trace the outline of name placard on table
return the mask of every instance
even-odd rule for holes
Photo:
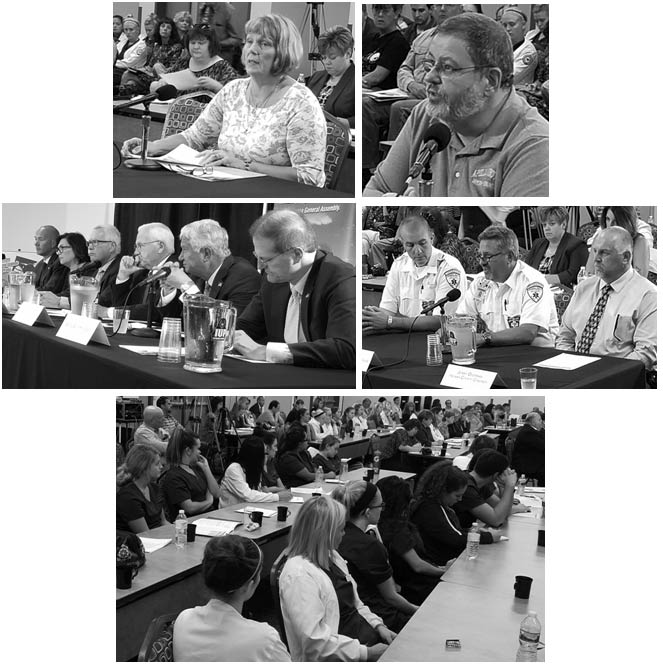
[[[23,302],[11,320],[30,326],[32,326],[38,323],[51,327],[54,327],[54,323],[48,314],[44,306],[28,302]]]
[[[449,364],[440,384],[445,386],[457,388],[476,388],[489,389],[492,385],[497,373],[489,371],[471,368],[472,367]]]
[[[69,313],[66,317],[56,335],[56,336],[79,344],[86,345],[91,341],[108,346],[110,346],[107,336],[102,324],[100,320]]]

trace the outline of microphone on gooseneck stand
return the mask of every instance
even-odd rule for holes
[[[424,315],[434,310],[435,308],[440,307],[448,302],[454,302],[460,298],[461,294],[460,289],[451,289],[443,298],[437,301],[430,305],[425,307],[421,310],[420,315]]]
[[[153,312],[155,304],[155,299],[158,294],[158,281],[154,280],[148,282],[147,309],[147,328],[135,328],[130,331],[130,334],[141,337],[150,337],[155,338],[160,337],[160,332],[153,328]],[[147,280],[142,281],[147,282]]]
[[[169,85],[160,87],[156,92],[142,97],[129,103],[118,105],[114,110],[140,103],[144,103],[144,111],[142,117],[142,134],[141,153],[139,158],[129,159],[124,162],[126,167],[141,170],[157,170],[162,168],[160,164],[147,158],[147,148],[148,144],[151,119],[149,108],[149,103],[155,99],[163,101],[176,97],[177,93],[175,86]]]
[[[446,148],[450,141],[451,135],[451,131],[448,126],[440,122],[434,122],[429,127],[423,137],[421,147],[417,158],[410,168],[405,182],[398,195],[401,196],[405,193],[413,180],[418,177],[426,169],[427,169],[432,158],[436,153]]]
[[[74,270],[69,273],[75,275],[82,275],[82,273],[92,269],[97,270],[101,267],[101,263],[98,261],[91,261],[83,264]]]

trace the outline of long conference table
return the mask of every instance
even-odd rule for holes
[[[363,348],[375,353],[370,370],[364,374],[363,387],[379,389],[396,388],[438,388],[451,358],[450,354],[444,354],[444,366],[430,367],[426,365],[426,355],[427,333],[415,333],[411,335],[409,350],[405,361],[393,367],[379,367],[402,359],[407,347],[407,334],[395,334],[369,335],[363,337]],[[539,367],[537,388],[645,388],[645,368],[643,363],[637,360],[601,356],[597,361],[575,370],[550,369]],[[519,369],[553,357],[562,352],[556,349],[523,345],[519,346],[479,348],[476,353],[476,362],[470,368],[496,372],[492,389],[509,389],[520,388]]]
[[[189,607],[206,603],[209,599],[209,594],[204,586],[200,572],[204,549],[209,538],[197,536],[195,541],[178,550],[172,541],[164,547],[146,555],[146,563],[134,578],[131,589],[124,590],[116,589],[116,661],[126,661],[136,656],[151,620],[160,615],[179,612]],[[188,518],[189,523],[206,516],[238,522],[238,526],[233,533],[251,538],[261,547],[264,557],[262,577],[267,580],[274,561],[286,546],[290,529],[299,510],[304,503],[242,503]],[[237,511],[249,505],[258,509],[275,510],[278,505],[288,505],[291,513],[285,522],[278,522],[275,517],[263,517],[262,527],[254,531],[247,531],[243,513]],[[158,539],[173,539],[175,525],[169,524],[143,533],[142,537]],[[312,492],[319,489],[314,482],[292,490],[294,497],[300,496],[304,502],[312,497]],[[386,470],[381,472],[381,477],[396,475],[409,481],[415,474]],[[366,472],[363,468],[348,473],[344,480],[360,480]],[[325,481],[321,489],[323,493],[329,494],[339,483]]]
[[[158,346],[158,338],[146,338],[129,335],[117,335],[109,339],[110,347],[92,342],[86,346],[55,337],[62,320],[54,319],[55,328],[40,326],[25,326],[3,315],[2,328],[3,332],[2,353],[3,358],[2,377],[3,388],[47,388],[54,389],[71,388],[80,389],[93,388],[136,389],[169,388],[202,389],[285,388],[355,388],[356,378],[354,370],[327,369],[251,363],[229,357],[222,359],[222,373],[200,374],[183,369],[183,364],[159,362],[155,356],[146,356],[121,348],[120,345],[144,346]]]
[[[260,199],[283,198],[327,199],[352,198],[355,194],[347,192],[316,187],[300,183],[267,176],[210,182],[172,172],[165,169],[146,171],[127,168],[123,162],[113,173],[113,198],[247,198]],[[114,140],[120,148],[125,139],[134,136],[140,136],[140,120],[133,118],[128,118],[114,115]],[[161,123],[153,123],[150,134],[151,139],[159,137],[162,129]],[[119,160],[116,152],[113,156],[114,164]],[[353,159],[346,167],[352,169]],[[353,178],[350,186],[354,186]]]
[[[478,558],[469,560],[465,551],[457,558],[436,587],[381,657],[379,661],[392,662],[504,662],[515,661],[519,643],[519,625],[529,610],[535,610],[542,625],[541,643],[545,643],[545,548],[537,545],[538,529],[545,529],[545,521],[528,514],[510,517],[503,532],[510,540],[481,546]],[[513,587],[516,575],[525,575],[533,578],[529,601],[515,598]],[[446,649],[447,639],[460,640],[460,649]],[[539,651],[539,660],[544,661],[543,651]]]

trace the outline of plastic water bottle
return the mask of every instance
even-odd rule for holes
[[[537,662],[537,652],[541,631],[541,625],[538,619],[536,611],[529,611],[527,617],[520,623],[519,646],[516,658],[516,662]]]
[[[318,466],[315,473],[315,480],[316,488],[319,488],[321,491],[324,481],[324,474],[323,470],[321,466]]]
[[[305,85],[305,77],[303,73],[300,73],[297,78],[297,83],[299,83],[303,85]]]
[[[523,474],[522,473],[518,481],[517,492],[516,491],[517,496],[521,496],[524,494],[526,485],[527,483],[527,479],[525,475]]]
[[[175,521],[175,543],[177,548],[183,548],[186,542],[187,534],[187,519],[184,510],[180,510],[177,517]]]
[[[420,302],[422,309],[429,307],[433,305],[435,301],[435,291],[434,286],[424,283],[421,288]],[[428,316],[432,316],[432,310],[425,315]]]
[[[467,547],[468,559],[472,560],[477,558],[479,553],[480,534],[478,524],[478,522],[474,522],[471,527],[468,533],[467,540]]]
[[[580,269],[577,276],[577,285],[578,287],[581,283],[581,282],[588,278],[587,271],[586,273],[586,269],[583,265]]]
[[[374,479],[376,482],[379,477],[381,460],[381,454],[380,450],[376,450],[374,453],[372,466],[374,473]]]

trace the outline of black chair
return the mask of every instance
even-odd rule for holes
[[[282,612],[280,603],[279,586],[279,579],[287,558],[285,549],[277,558],[272,566],[270,573],[270,586],[278,623],[278,628],[281,639],[285,646],[288,646]]]
[[[174,662],[173,653],[173,626],[178,614],[166,614],[155,618],[151,622],[145,637],[143,641],[137,658],[138,662]]]

